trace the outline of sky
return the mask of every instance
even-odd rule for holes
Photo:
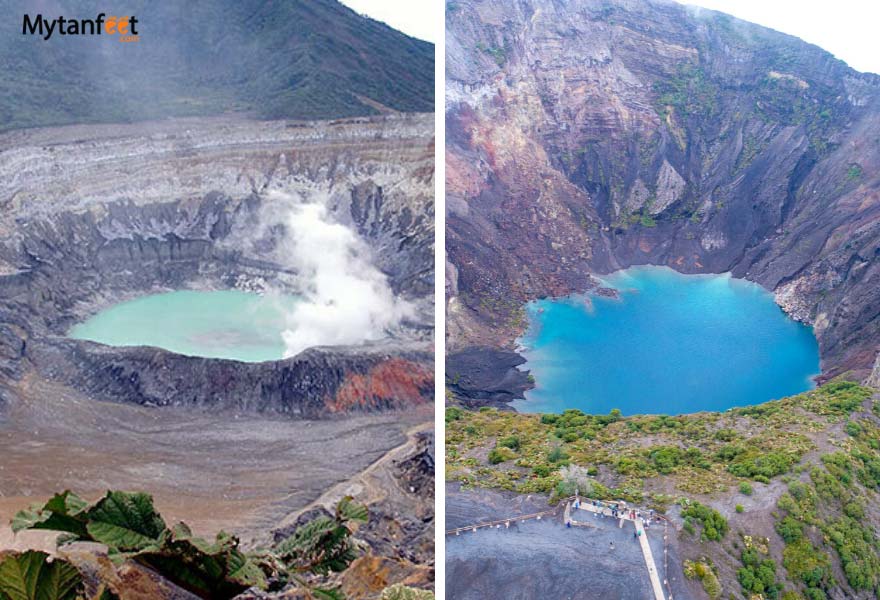
[[[873,0],[678,0],[684,4],[689,4],[721,11],[743,19],[793,35],[824,48],[857,70],[880,73],[880,35],[877,31],[877,25],[880,20],[880,2]],[[369,16],[411,36],[436,43],[444,28],[438,7],[446,4],[441,0],[340,0],[355,11]]]
[[[441,0],[341,0],[341,2],[355,11],[387,24],[393,28],[403,32],[410,36],[435,43],[443,32],[444,25],[438,5],[445,6],[445,2]]]
[[[795,36],[825,49],[857,70],[880,74],[880,36],[877,31],[880,20],[880,2],[872,0],[678,0],[683,4],[695,5],[720,11]]]

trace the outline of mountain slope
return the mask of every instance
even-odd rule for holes
[[[766,286],[789,313],[815,327],[826,377],[851,369],[865,377],[874,363],[880,334],[880,90],[880,77],[858,73],[822,50],[797,39],[717,13],[661,1],[553,0],[457,1],[447,15],[447,174],[449,327],[451,348],[460,349],[483,344],[509,348],[523,324],[520,303],[537,297],[583,291],[596,285],[590,276],[635,264],[663,264],[685,272],[731,272]]]
[[[233,111],[252,113],[262,118],[318,119],[372,114],[385,109],[410,112],[433,112],[433,45],[404,35],[376,21],[361,17],[335,0],[260,0],[180,3],[135,1],[118,7],[88,0],[62,0],[49,4],[35,0],[22,3],[0,0],[0,6],[9,21],[0,33],[0,130],[86,122],[125,122],[180,116],[210,115]],[[21,15],[93,19],[100,13],[137,15],[139,42],[121,43],[117,36],[53,36],[48,40],[21,34]]]

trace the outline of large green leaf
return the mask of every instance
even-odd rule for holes
[[[64,560],[56,559],[49,563],[46,552],[29,551],[25,553],[5,556],[0,563],[0,600],[76,600],[82,588],[82,577],[75,567]]]
[[[16,532],[26,529],[44,529],[71,533],[79,538],[87,537],[84,512],[87,507],[86,502],[68,490],[54,496],[43,506],[35,505],[28,509],[20,511],[12,518],[12,530]]]
[[[366,505],[354,502],[352,496],[346,496],[339,501],[336,508],[337,519],[341,521],[354,521],[364,523],[368,521],[368,510]]]
[[[313,572],[325,575],[331,571],[338,572],[345,570],[357,556],[351,537],[351,532],[342,520],[320,516],[301,526],[289,537],[277,544],[275,549],[279,556],[289,567],[299,571]]]
[[[88,521],[86,527],[89,535],[96,541],[105,544],[113,550],[120,552],[135,552],[156,546],[166,528],[165,523],[153,505],[152,497],[148,494],[111,491],[86,513]]]
[[[234,597],[254,585],[263,589],[266,585],[266,577],[260,566],[239,550],[239,539],[221,531],[213,542],[194,536],[185,524],[179,524],[163,534],[160,545],[156,548],[140,552],[134,556],[136,560],[154,569],[173,582],[203,598],[217,600]]]

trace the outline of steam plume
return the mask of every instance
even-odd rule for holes
[[[286,328],[283,334],[286,357],[293,356],[307,348],[322,345],[347,345],[384,338],[389,330],[414,313],[412,305],[394,295],[386,276],[370,262],[370,249],[353,230],[335,221],[323,202],[281,196],[289,204],[289,211],[284,219],[287,235],[283,249],[286,260],[298,273],[301,280],[300,299],[286,315]]]

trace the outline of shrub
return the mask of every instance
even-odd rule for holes
[[[738,455],[728,467],[728,471],[737,476],[750,478],[767,483],[770,478],[780,475],[789,471],[795,462],[792,456],[778,451],[762,452],[755,451]]]
[[[790,516],[786,516],[775,524],[775,528],[777,532],[787,544],[800,540],[803,536],[803,524],[796,519]]]
[[[682,459],[682,452],[679,448],[672,446],[661,446],[654,449],[650,452],[649,456],[657,470],[663,474],[668,474],[672,472],[674,468],[678,466]]]
[[[703,587],[709,598],[716,600],[721,597],[722,589],[721,583],[713,571],[709,570],[702,579]]]
[[[498,445],[504,447],[517,451],[520,449],[521,441],[519,437],[515,435],[503,437],[500,441],[499,439]]]
[[[725,518],[716,510],[696,502],[683,510],[682,515],[699,521],[703,527],[703,537],[709,540],[715,541],[719,541],[725,536],[729,529],[729,526]]]
[[[829,558],[827,554],[814,547],[805,536],[793,543],[787,544],[783,551],[783,565],[792,579],[801,581],[809,588],[820,588],[826,586],[832,575]]]
[[[858,437],[862,432],[862,427],[856,422],[852,421],[848,421],[845,426],[845,430],[847,434],[853,437]]]
[[[737,578],[744,590],[756,594],[763,594],[767,597],[776,597],[783,586],[776,582],[776,565],[772,559],[762,559],[757,550],[753,548],[748,548],[741,553],[741,560],[744,566],[737,571]]]
[[[548,454],[548,460],[552,463],[560,463],[567,460],[569,457],[567,453],[560,447],[556,445]]]
[[[744,508],[742,504],[736,504],[735,509],[736,512],[738,513],[742,513],[744,512]]]
[[[753,489],[750,483],[746,482],[741,482],[739,486],[739,490],[743,495],[751,496],[753,492]]]
[[[559,472],[562,479],[557,488],[558,495],[562,497],[568,497],[577,493],[583,496],[594,497],[594,491],[595,481],[590,477],[586,468],[575,465],[566,465],[561,468]]]
[[[722,590],[720,582],[711,567],[702,561],[696,561],[685,560],[683,564],[683,572],[688,579],[699,579],[709,597],[714,600],[720,598]]]
[[[458,420],[462,418],[463,412],[460,408],[454,407],[447,407],[445,414],[445,420],[447,423],[452,422]]]
[[[550,475],[552,471],[551,467],[545,464],[540,464],[533,467],[533,472],[540,477],[546,477]]]
[[[508,447],[496,447],[489,452],[488,457],[489,463],[494,465],[511,460],[516,458],[516,453]]]

